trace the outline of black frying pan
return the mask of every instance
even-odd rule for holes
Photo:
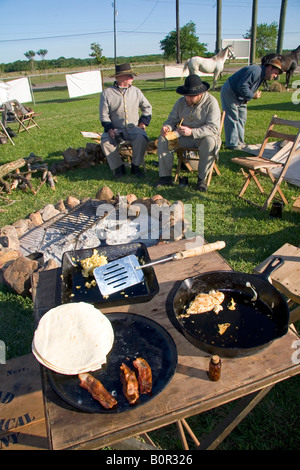
[[[171,308],[168,313],[172,322],[186,337],[190,342],[200,349],[212,354],[217,354],[224,357],[239,357],[251,355],[267,347],[276,339],[281,337],[287,333],[289,321],[289,308],[284,298],[274,286],[268,280],[271,273],[283,264],[283,260],[275,257],[261,274],[249,274],[233,271],[215,271],[201,274],[183,281],[173,296]],[[217,314],[213,311],[182,317],[190,303],[200,293],[208,293],[212,290],[217,290],[225,293],[225,299],[222,304],[223,310]],[[219,331],[218,324],[230,323],[230,327],[221,335]],[[232,298],[236,304],[235,310],[229,310]]]

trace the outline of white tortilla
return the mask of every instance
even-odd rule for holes
[[[100,368],[102,364],[106,363],[106,357],[112,347],[114,340],[114,334],[112,326],[106,316],[93,306],[87,303],[80,302],[74,303],[64,304],[48,311],[41,319],[35,332],[32,345],[32,351],[39,362],[51,369],[63,374],[70,375],[91,371]]]

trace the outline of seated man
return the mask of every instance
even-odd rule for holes
[[[220,130],[220,119],[221,113],[217,99],[207,92],[210,87],[208,83],[202,81],[198,75],[192,74],[187,77],[183,86],[179,86],[176,91],[179,94],[184,95],[175,104],[168,118],[164,123],[157,144],[159,163],[159,180],[155,187],[166,185],[172,185],[172,170],[174,158],[174,151],[170,150],[168,144],[167,133],[175,130],[178,135],[178,143],[179,147],[186,148],[197,149],[199,154],[198,176],[197,189],[202,192],[207,191],[206,179],[217,155],[221,145]]]
[[[132,85],[132,82],[137,73],[133,72],[129,64],[125,64],[117,65],[115,69],[115,81],[113,85],[102,92],[100,100],[100,120],[104,130],[101,140],[101,147],[108,161],[109,167],[113,172],[115,178],[119,178],[126,173],[124,164],[119,153],[119,143],[126,140],[132,144],[132,159],[131,174],[138,176],[144,176],[139,167],[144,164],[144,159],[148,143],[148,139],[145,127],[149,125],[152,114],[152,106],[139,89]]]

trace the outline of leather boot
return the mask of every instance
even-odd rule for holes
[[[155,185],[154,183],[154,187],[159,188],[165,186],[171,186],[173,185],[173,181],[172,176],[167,176],[163,177],[160,177],[158,182]]]
[[[123,163],[122,165],[114,170],[113,173],[115,179],[120,178],[124,175],[126,175],[126,171],[125,166]]]
[[[131,174],[136,176],[139,177],[144,177],[144,173],[141,171],[140,167],[133,164],[131,166]]]
[[[202,180],[198,177],[196,189],[201,192],[206,192],[207,190],[207,185],[204,180]]]

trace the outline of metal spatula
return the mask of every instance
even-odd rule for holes
[[[204,254],[221,249],[225,247],[225,242],[221,241],[213,243],[199,246],[199,247],[178,252],[168,256],[141,266],[136,255],[131,255],[121,258],[99,267],[95,268],[93,273],[101,293],[103,296],[118,292],[128,287],[138,284],[144,280],[143,268],[160,263],[192,257]]]

